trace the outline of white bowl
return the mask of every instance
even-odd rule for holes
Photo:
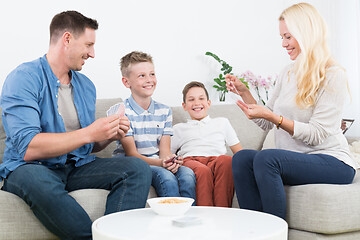
[[[189,209],[194,201],[194,199],[185,197],[158,197],[156,198],[151,198],[147,200],[147,202],[153,211],[160,215],[169,216],[182,215],[186,213]],[[172,203],[163,203],[163,201],[167,202],[172,201]],[[173,201],[175,201],[180,201],[177,203]]]

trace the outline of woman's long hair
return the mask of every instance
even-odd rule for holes
[[[327,42],[327,27],[325,22],[322,17],[314,7],[307,3],[298,3],[300,4],[295,4],[283,11],[279,18],[280,21],[284,20],[288,28],[290,34],[296,39],[299,44],[301,51],[295,62],[294,67],[295,76],[297,80],[297,86],[298,90],[295,101],[298,106],[302,108],[307,108],[313,106],[315,103],[317,94],[320,88],[325,84],[326,80],[325,76],[327,68],[335,64],[329,49]]]

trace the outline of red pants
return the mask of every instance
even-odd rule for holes
[[[207,206],[230,207],[232,206],[232,201],[234,192],[234,188],[232,172],[232,157],[227,155],[223,155],[216,157],[217,156],[203,157],[199,156],[193,157],[185,157],[183,165],[190,168],[194,171],[196,178],[196,205],[201,206]]]

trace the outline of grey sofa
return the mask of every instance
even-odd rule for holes
[[[360,239],[360,176],[358,172],[353,184],[343,186],[322,184],[286,187],[288,207],[287,221],[289,225],[289,240],[314,240],[327,239],[331,240]],[[37,219],[22,199],[10,193],[0,190],[0,240],[24,240],[57,239],[54,235],[47,231]],[[244,116],[234,104],[230,105],[212,105],[209,113],[211,117],[223,116],[228,118],[235,129],[244,148],[254,149],[271,148],[273,144],[273,136],[264,132]],[[70,193],[85,209],[93,221],[103,215],[105,207],[105,203],[108,192],[105,190],[87,189],[75,191]],[[96,118],[103,117],[110,106],[121,99],[102,99],[97,101]],[[173,123],[184,122],[188,117],[181,107],[173,107]],[[3,153],[5,136],[0,120],[0,157]],[[111,145],[96,155],[100,157],[110,156],[115,145]],[[157,195],[151,187],[149,194],[149,198]],[[232,207],[238,207],[235,196]]]

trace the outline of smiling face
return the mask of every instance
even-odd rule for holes
[[[301,51],[300,47],[297,41],[289,32],[286,24],[284,20],[280,20],[279,23],[280,37],[281,35],[282,41],[282,47],[284,47],[287,51],[289,55],[291,60],[295,60],[301,52]]]
[[[67,64],[69,69],[76,71],[80,71],[85,62],[89,57],[94,58],[95,56],[94,43],[95,45],[95,30],[90,28],[86,28],[84,32],[80,35],[76,37],[73,34],[67,33],[68,35],[66,38],[67,43],[66,48],[68,53],[67,56]]]
[[[153,64],[149,62],[142,62],[138,63],[132,64],[129,67],[129,71],[128,76],[123,77],[122,80],[125,86],[130,89],[133,96],[135,100],[140,98],[141,99],[146,99],[151,97],[156,87],[157,81],[155,73]]]
[[[201,120],[207,116],[207,112],[210,107],[212,101],[208,100],[208,99],[204,89],[200,87],[193,87],[188,90],[188,91],[185,97],[185,101],[182,105],[184,110],[188,112],[192,120]]]

